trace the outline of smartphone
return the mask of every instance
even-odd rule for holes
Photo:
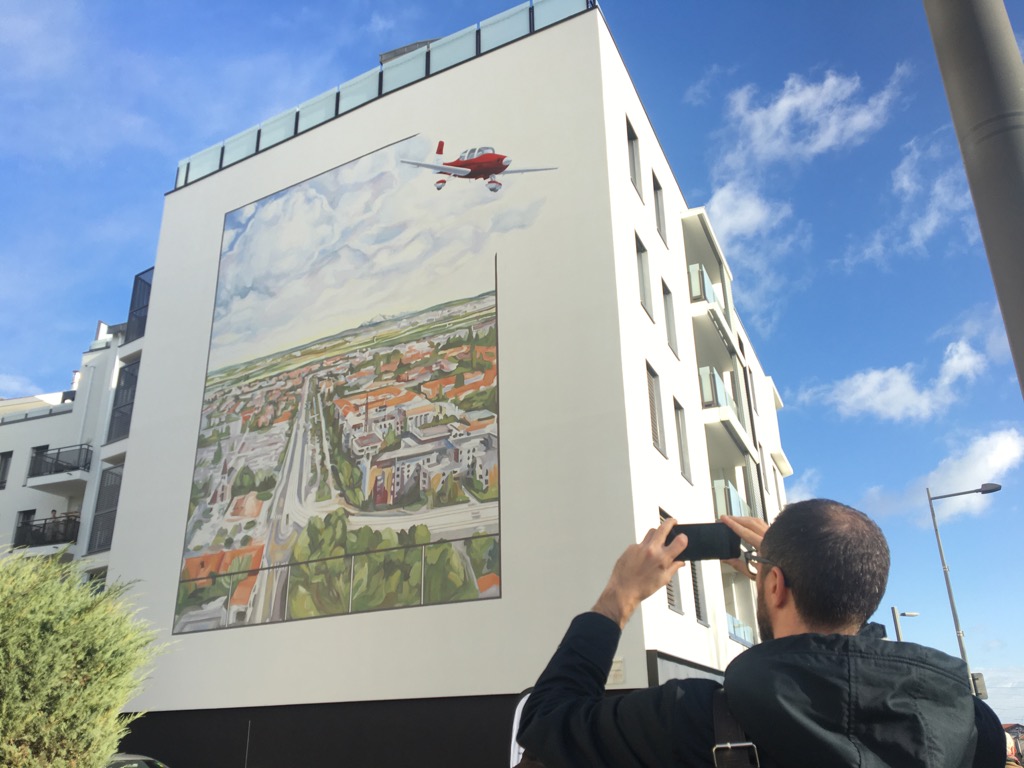
[[[682,561],[709,560],[721,560],[739,558],[741,553],[739,536],[724,524],[716,522],[705,524],[678,524],[673,527],[665,543],[670,543],[680,532],[688,536],[688,545],[676,559]]]

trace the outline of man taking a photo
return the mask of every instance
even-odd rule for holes
[[[756,581],[758,626],[763,642],[741,654],[726,668],[724,686],[729,710],[756,747],[761,766],[982,768],[1002,766],[1004,737],[995,713],[971,694],[964,662],[937,651],[910,643],[894,643],[860,632],[883,598],[889,570],[889,549],[880,528],[862,512],[836,502],[818,499],[789,504],[770,526],[760,519],[726,517],[722,520],[753,550],[731,564]],[[665,544],[675,520],[668,520],[622,554],[592,611],[576,617],[531,694],[522,715],[518,741],[549,768],[564,766],[624,768],[635,766],[713,766],[715,741],[713,699],[719,683],[702,679],[673,680],[659,686],[605,698],[604,687],[621,632],[641,601],[666,585],[681,566],[687,543],[683,534]]]

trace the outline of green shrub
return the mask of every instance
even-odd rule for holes
[[[141,685],[140,673],[154,657],[153,634],[134,614],[126,599],[127,584],[115,584],[100,592],[84,580],[76,565],[53,558],[0,553],[0,765],[11,768],[102,768],[116,749],[134,715],[119,714]]]

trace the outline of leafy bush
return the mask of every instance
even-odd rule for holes
[[[53,558],[0,555],[0,765],[11,768],[103,768],[136,716],[119,714],[141,685],[140,672],[154,656],[153,633],[136,618],[126,599],[127,584],[118,584],[100,592],[84,581],[76,565]]]

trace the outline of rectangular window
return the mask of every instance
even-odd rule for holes
[[[663,240],[667,243],[665,224],[663,191],[656,175],[652,174],[656,223],[657,229]]]
[[[114,394],[114,399],[107,439],[110,443],[126,437],[129,432],[140,363],[137,361],[121,368],[119,373],[118,380]]]
[[[673,296],[666,283],[662,280],[664,312],[665,311],[666,334],[668,344],[673,353],[678,357],[678,349]]]
[[[630,175],[634,186],[642,199],[642,188],[640,172],[639,140],[630,122],[627,117],[626,126]]]
[[[122,466],[116,466],[103,471],[100,480],[100,485],[90,535],[88,553],[110,550],[111,546],[121,484]]]
[[[637,235],[635,238],[637,261],[637,266],[641,303],[644,309],[653,321],[653,316],[649,270],[649,263],[648,252]]]
[[[650,415],[653,444],[664,456],[666,452],[664,437],[663,417],[661,406],[660,386],[659,377],[648,363],[647,368],[647,378],[648,382]]]
[[[10,450],[6,452],[0,453],[0,490],[4,489],[6,486],[13,454]]]
[[[669,609],[681,615],[685,613],[682,604],[679,572],[677,571],[666,586],[667,602]],[[670,516],[664,510],[659,508],[659,522],[662,522]]]
[[[701,561],[691,561],[689,564],[691,572],[694,599],[695,613],[697,621],[707,626],[706,602],[701,566]]]
[[[692,483],[688,445],[686,437],[685,415],[683,407],[677,401],[673,399],[674,407],[674,412],[681,474]]]

